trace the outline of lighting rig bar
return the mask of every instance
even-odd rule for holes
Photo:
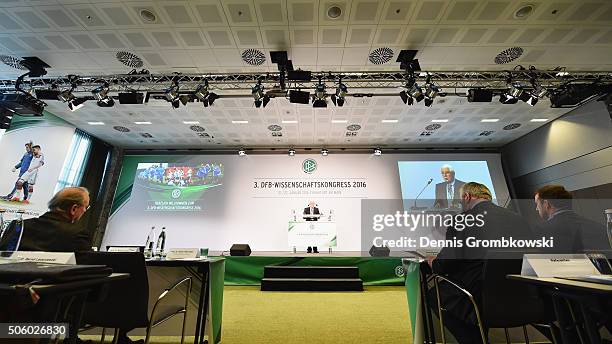
[[[251,90],[253,85],[260,81],[267,90],[279,88],[282,72],[271,73],[209,74],[125,74],[93,76],[79,76],[74,92],[90,92],[107,83],[110,92],[136,91],[141,92],[162,92],[172,83],[179,82],[182,91],[192,91],[207,80],[213,90]],[[430,81],[447,92],[451,89],[475,88],[492,89],[505,89],[509,78],[514,82],[529,84],[535,77],[543,88],[556,88],[567,83],[587,83],[612,84],[612,71],[583,71],[569,72],[530,70],[514,70],[512,71],[418,71],[413,74],[414,80],[418,82]],[[306,90],[314,88],[319,80],[332,83],[340,79],[350,89],[396,89],[405,86],[408,75],[404,72],[313,72],[310,80],[291,81],[284,77],[285,90],[296,89]],[[35,89],[66,88],[74,85],[74,76],[38,77],[25,79],[21,85],[22,90]],[[15,91],[17,80],[0,80],[0,91]]]

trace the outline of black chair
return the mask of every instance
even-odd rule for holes
[[[83,323],[95,327],[114,328],[114,343],[118,342],[118,334],[120,329],[130,330],[136,328],[146,328],[145,344],[149,343],[151,329],[176,315],[183,314],[183,321],[181,339],[181,343],[184,342],[187,308],[191,291],[192,281],[191,277],[185,277],[180,279],[161,293],[154,305],[150,315],[148,313],[149,289],[147,272],[143,253],[119,252],[81,252],[76,254],[77,264],[96,264],[110,266],[114,272],[130,274],[130,278],[112,283],[109,287],[108,294],[102,303],[87,303],[83,318]],[[179,289],[182,285],[186,285],[185,302],[179,305],[166,305],[162,301],[173,292]],[[103,330],[101,342],[104,341],[105,331]]]
[[[547,323],[544,301],[538,295],[536,290],[530,285],[507,279],[507,274],[520,274],[522,263],[522,254],[511,253],[507,252],[492,252],[488,254],[483,267],[483,278],[482,293],[477,303],[475,296],[458,284],[441,275],[433,275],[438,301],[438,314],[440,321],[442,341],[446,343],[444,328],[443,311],[444,305],[440,305],[439,283],[447,283],[462,293],[470,302],[475,311],[479,329],[483,343],[488,343],[488,330],[492,328],[504,328],[507,343],[510,343],[508,328],[522,327],[526,343],[529,343],[526,326],[532,324]]]

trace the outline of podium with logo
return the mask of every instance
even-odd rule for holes
[[[296,221],[289,221],[288,226],[288,244],[290,248],[303,249],[310,246],[337,248],[337,236],[336,223],[331,221],[306,221],[298,220]]]

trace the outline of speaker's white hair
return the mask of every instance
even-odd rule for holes
[[[454,168],[449,164],[444,164],[441,168],[441,170],[447,169],[451,172],[455,172]]]

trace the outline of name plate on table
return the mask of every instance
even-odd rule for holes
[[[200,249],[198,248],[172,248],[174,249],[169,249],[169,250],[166,255],[166,260],[189,259],[195,259],[199,258],[200,253]]]
[[[34,262],[54,264],[63,264],[76,265],[76,261],[75,254],[70,252],[52,252],[30,251],[16,251],[14,252],[3,252],[1,256],[4,262]]]
[[[524,254],[521,275],[526,276],[534,276],[543,278],[554,277],[576,277],[588,275],[599,275],[599,272],[588,257],[583,254]]]
[[[136,252],[143,252],[145,247],[141,246],[108,246],[107,248],[107,252],[128,252],[132,253]]]

